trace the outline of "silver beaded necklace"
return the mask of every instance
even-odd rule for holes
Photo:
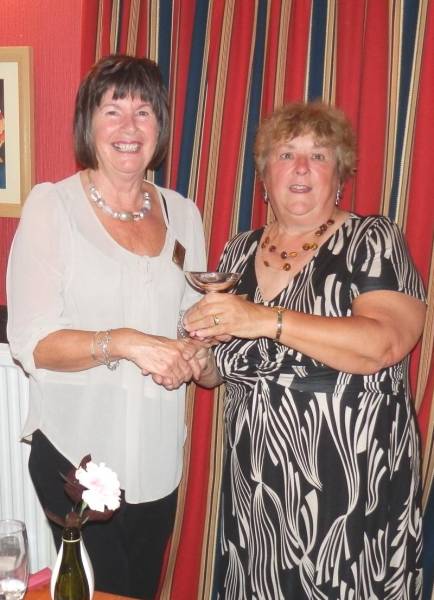
[[[147,191],[143,191],[143,207],[138,211],[117,211],[112,209],[106,202],[98,189],[96,188],[89,175],[89,186],[88,186],[90,198],[95,204],[99,208],[108,215],[114,219],[122,221],[122,222],[137,221],[141,220],[148,215],[151,209],[151,199],[150,195]]]

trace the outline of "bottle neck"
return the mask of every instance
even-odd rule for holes
[[[62,540],[67,543],[74,542],[79,542],[81,538],[81,532],[79,528],[77,527],[66,527],[63,529],[62,536]]]

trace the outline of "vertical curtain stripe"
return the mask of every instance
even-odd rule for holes
[[[149,0],[148,19],[148,28],[147,32],[148,38],[148,57],[153,60],[158,62],[159,58],[158,54],[159,50],[158,44],[159,38],[160,27],[159,14],[159,10],[160,0]]]
[[[209,261],[211,268],[216,268],[224,243],[234,232],[233,213],[235,198],[236,173],[239,163],[238,159],[242,133],[252,53],[251,48],[255,8],[253,3],[242,3],[230,1],[225,3],[226,8],[223,26],[223,41],[221,48],[219,67],[219,75],[217,94],[223,101],[215,105],[214,112],[213,145],[216,155],[215,166],[208,176],[211,185],[207,190],[207,194],[215,199],[213,222],[220,221],[220,226],[212,230],[209,252]],[[236,61],[228,60],[234,55],[238,56]],[[231,128],[224,127],[223,123],[231,123]],[[224,171],[226,176],[220,177]]]
[[[244,166],[245,174],[250,173],[252,177],[250,183],[251,197],[241,196],[242,215],[240,215],[239,230],[248,230],[251,226],[255,228],[262,225],[267,219],[268,206],[264,203],[262,185],[256,179],[252,154],[254,137],[257,126],[262,116],[270,113],[275,104],[275,70],[273,66],[277,58],[277,50],[280,40],[280,28],[281,4],[280,0],[270,4],[266,1],[260,4],[256,32],[254,63],[254,72],[252,81],[254,101],[250,103],[249,126],[248,131],[251,141],[250,149],[246,146],[246,153],[247,162]],[[251,206],[248,215],[246,208],[247,204]],[[244,189],[247,194],[247,188],[245,184]]]
[[[136,0],[138,5],[138,11],[134,11],[134,15],[137,19],[137,29],[136,52],[136,56],[150,56],[148,48],[148,42],[149,36],[148,32],[149,12],[149,0]]]
[[[375,0],[369,0],[366,5],[366,19],[364,25],[362,58],[360,76],[360,93],[357,109],[358,161],[357,170],[357,176],[354,182],[355,193],[354,210],[362,214],[384,213],[383,199],[384,195],[383,185],[385,164],[388,149],[385,145],[388,113],[387,107],[389,70],[388,3]],[[350,43],[346,48],[346,52],[354,52],[358,45]],[[342,85],[349,85],[352,75],[348,72],[348,81],[342,80]]]
[[[115,52],[121,53],[125,53],[127,50],[127,41],[130,34],[129,24],[130,10],[131,0],[119,0],[117,11],[117,15],[112,16],[116,22],[116,27],[119,33],[116,37],[114,49],[115,49]]]
[[[128,29],[128,33],[126,47],[126,53],[132,55],[139,55],[137,51],[138,50],[137,45],[138,29],[140,21],[139,15],[140,11],[140,0],[131,0],[130,3],[129,16]]]
[[[190,456],[194,461],[194,465],[187,470],[188,482],[185,499],[185,506],[182,517],[180,546],[176,562],[171,593],[173,594],[164,597],[182,599],[195,598],[199,579],[201,555],[201,549],[203,541],[203,533],[207,519],[206,513],[207,509],[208,485],[204,485],[204,481],[214,474],[210,469],[210,442],[213,430],[213,404],[210,400],[212,396],[208,391],[198,389],[193,407],[193,412],[190,416],[191,437]]]
[[[190,67],[188,71],[188,82],[186,91],[185,110],[182,116],[183,122],[182,135],[177,182],[177,188],[183,195],[189,195],[190,172],[192,165],[193,148],[195,139],[195,132],[199,133],[203,128],[196,129],[196,113],[200,116],[199,121],[200,125],[203,121],[202,110],[204,104],[199,102],[200,91],[201,87],[201,80],[203,73],[202,61],[208,55],[205,51],[205,45],[208,17],[208,8],[207,3],[198,1],[196,5],[194,20],[193,34],[189,60],[190,58]],[[195,192],[196,189],[195,181],[192,187]],[[206,61],[203,66],[206,68]],[[198,135],[200,140],[202,135]]]
[[[111,24],[110,47],[110,52],[115,53],[120,51],[122,18],[122,0],[113,0],[112,4],[111,17]]]
[[[164,82],[167,88],[169,88],[171,61],[171,49],[172,39],[175,44],[177,39],[172,37],[172,0],[161,0],[158,5],[159,8],[158,13],[158,52],[156,56],[160,69],[162,73]]]
[[[254,195],[255,175],[254,163],[252,150],[254,138],[257,126],[260,119],[263,74],[264,68],[264,53],[266,32],[267,16],[267,5],[264,0],[260,0],[258,7],[254,46],[254,52],[250,88],[249,101],[247,107],[247,123],[245,147],[243,154],[242,184],[241,188],[239,210],[238,231],[244,231],[254,227],[253,223],[252,212],[253,206],[251,200]],[[260,214],[260,222],[264,222],[264,215]],[[262,201],[261,207],[265,206]]]
[[[412,132],[408,119],[408,108],[413,68],[415,23],[418,16],[419,1],[415,0],[398,0],[395,5],[394,18],[393,38],[392,49],[397,52],[397,59],[392,61],[396,66],[396,72],[394,76],[397,80],[397,102],[394,106],[395,113],[396,131],[392,132],[395,138],[395,145],[394,152],[395,160],[392,173],[392,179],[390,191],[390,198],[388,215],[402,225],[402,212],[398,204],[399,200],[405,201],[402,195],[402,179],[406,166],[405,157],[409,149],[408,138]]]
[[[291,11],[291,1],[286,1],[281,3],[279,19],[280,23],[277,48],[277,55],[275,63],[276,67],[275,70],[276,76],[274,98],[274,105],[276,106],[281,105],[284,101],[284,95],[285,73],[287,68],[286,61],[288,42],[288,37],[287,33],[289,27]]]
[[[336,6],[336,0],[329,0],[327,3],[327,18],[325,34],[324,57],[323,74],[324,72],[323,82],[322,99],[327,102],[334,104],[335,102],[335,91],[336,47],[336,35],[337,37],[336,26],[337,13]]]
[[[282,29],[285,19],[282,15],[284,4],[282,0],[278,0],[268,5],[266,24],[267,37],[266,42],[265,69],[263,85],[263,105],[269,112],[282,100],[277,97],[276,86],[276,82],[278,78],[277,72],[279,69],[279,55],[281,51],[282,39]],[[286,39],[283,37],[283,43],[286,47]]]
[[[307,100],[314,100],[322,98],[323,93],[324,75],[325,44],[327,29],[327,0],[313,0],[312,7],[310,30],[309,57],[308,73],[307,92]]]
[[[156,31],[158,31],[158,36],[156,36],[158,40],[157,53],[154,60],[158,62],[166,88],[170,90],[171,50],[172,40],[176,45],[177,39],[173,38],[172,23],[172,0],[161,0],[158,4],[158,12],[156,12],[156,17],[158,24]],[[166,163],[165,163],[155,171],[155,176],[154,180],[156,184],[163,186],[166,180]]]
[[[98,23],[97,35],[96,52],[96,60],[110,53],[111,51],[110,41],[112,33],[111,32],[111,18],[112,4],[111,0],[100,0],[99,6]]]
[[[220,498],[219,494],[221,483],[223,447],[223,438],[222,434],[223,426],[223,418],[224,386],[220,386],[214,395],[213,404],[213,427],[211,441],[211,450],[209,470],[210,474],[206,512],[207,516],[205,534],[202,551],[200,577],[197,598],[209,598],[209,591],[212,585],[212,580],[214,572],[214,562],[215,552],[218,551],[218,516],[220,504]]]
[[[198,479],[194,470],[191,474],[189,469],[192,455],[194,459],[196,472],[199,464],[202,472],[208,472],[209,454],[203,450],[208,447],[206,443],[192,446],[193,442],[199,439],[201,431],[197,431],[194,420],[195,404],[194,398],[196,386],[192,385],[188,387],[186,406],[186,422],[191,431],[196,433],[187,437],[184,449],[184,456],[185,470],[178,491],[178,502],[175,526],[171,541],[171,546],[165,576],[161,588],[161,598],[187,598],[182,589],[183,578],[175,573],[182,573],[183,569],[193,575],[195,582],[189,581],[187,587],[197,588],[200,555],[196,549],[201,546],[206,512],[203,486],[194,486],[194,480]],[[185,505],[198,507],[191,512],[191,521],[184,511]],[[189,561],[191,556],[196,556],[195,569]],[[207,435],[209,431],[202,424],[203,434]],[[182,540],[182,553],[177,553]],[[186,557],[187,565],[184,565],[184,557]],[[207,420],[211,428],[211,419]],[[176,592],[173,588],[175,579]]]
[[[433,67],[434,45],[434,2],[426,2],[426,17],[423,26],[424,35],[420,45],[422,55],[420,71],[420,82],[418,86],[417,109],[415,116],[416,126],[409,192],[409,209],[405,226],[410,249],[419,267],[425,282],[428,284],[430,264],[426,259],[431,255],[433,227],[432,147],[434,136],[434,121],[433,117],[434,95],[434,71]]]
[[[285,91],[284,98],[285,102],[302,100],[306,98],[305,89],[307,85],[309,36],[310,24],[311,5],[310,0],[292,0],[291,5],[291,19],[288,31],[287,68],[285,75]]]
[[[183,136],[183,122],[184,114],[192,114],[192,121],[196,113],[194,109],[197,105],[195,101],[190,105],[186,99],[188,82],[189,67],[192,49],[192,38],[194,31],[195,9],[195,1],[181,7],[177,2],[174,7],[173,29],[177,31],[177,43],[172,45],[172,60],[169,85],[172,122],[171,142],[167,162],[170,167],[170,172],[168,176],[168,186],[176,188],[179,170],[178,166],[181,160],[180,149]],[[187,187],[184,194],[187,194]]]
[[[358,130],[358,117],[360,106],[361,83],[365,45],[364,33],[366,20],[365,7],[361,2],[355,3],[351,0],[344,0],[338,3],[336,58],[337,65],[336,76],[335,102],[348,116],[355,130]],[[344,186],[342,206],[355,212],[355,189],[354,182],[350,181]],[[382,172],[380,167],[378,184],[380,183]]]
[[[196,155],[196,167],[199,175],[198,180],[197,193],[204,203],[204,221],[205,235],[209,249],[209,265],[214,269],[213,258],[210,254],[213,244],[211,239],[212,231],[212,225],[216,195],[217,168],[219,153],[219,142],[222,125],[224,83],[225,79],[228,41],[227,37],[230,31],[228,21],[232,16],[233,1],[228,3],[212,2],[211,21],[210,26],[207,31],[207,59],[204,86],[202,86],[203,114],[203,135],[200,140],[200,154]],[[203,162],[203,156],[207,156],[207,162]],[[226,220],[225,224],[228,229],[229,225]]]

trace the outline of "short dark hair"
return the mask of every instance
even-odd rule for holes
[[[339,180],[343,183],[354,174],[356,165],[356,139],[353,129],[349,120],[343,112],[337,108],[317,100],[312,102],[295,102],[286,104],[276,109],[273,113],[263,120],[257,130],[254,145],[254,156],[256,169],[259,177],[263,178],[269,154],[275,145],[284,140],[290,140],[298,136],[311,133],[318,142],[335,149],[337,161],[337,169]]]
[[[95,110],[100,105],[103,95],[113,87],[113,99],[123,98],[129,95],[140,97],[142,101],[150,103],[155,114],[159,125],[159,136],[154,154],[147,168],[154,169],[161,163],[166,154],[169,142],[170,130],[169,112],[167,94],[158,65],[150,59],[117,54],[100,59],[91,69],[80,85],[76,96],[73,126],[75,157],[83,167],[94,169],[98,166],[92,133],[92,120]]]

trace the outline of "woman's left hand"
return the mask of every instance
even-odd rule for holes
[[[227,341],[233,336],[251,339],[267,335],[267,327],[269,319],[265,307],[246,300],[238,295],[226,293],[208,293],[199,302],[194,305],[185,313],[183,321],[185,328],[191,336],[201,339],[215,338],[219,341]]]

